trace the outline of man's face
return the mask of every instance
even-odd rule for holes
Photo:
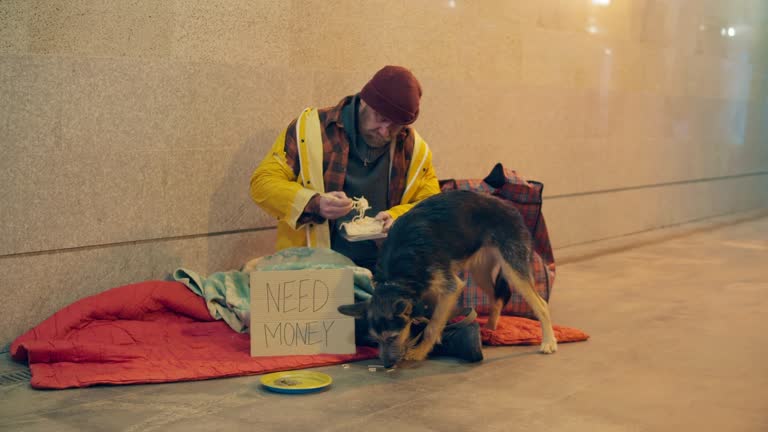
[[[363,101],[360,104],[360,109],[358,117],[358,128],[360,133],[364,138],[367,144],[372,147],[384,147],[405,127],[394,123],[374,110]]]

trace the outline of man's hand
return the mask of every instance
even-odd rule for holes
[[[342,191],[334,191],[332,192],[324,193],[319,195],[318,206],[318,214],[322,217],[329,220],[334,220],[346,215],[352,210],[353,204],[352,200]]]
[[[390,228],[394,221],[394,218],[387,212],[383,211],[378,213],[375,217],[376,221],[377,220],[383,221],[383,227],[382,232],[387,232]]]

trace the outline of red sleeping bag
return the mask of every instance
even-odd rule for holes
[[[38,388],[57,388],[82,387],[98,384],[124,384],[181,381],[256,374],[342,363],[377,357],[376,348],[358,347],[356,354],[261,357],[250,357],[250,335],[234,332],[224,321],[216,321],[210,316],[203,299],[178,282],[149,281],[112,289],[79,301],[63,309],[14,341],[10,348],[13,359],[28,362],[32,373],[31,386]]]

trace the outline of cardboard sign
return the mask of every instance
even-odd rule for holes
[[[337,310],[338,305],[354,303],[353,284],[353,272],[349,269],[339,269],[274,271],[259,271],[250,273],[250,316],[251,356],[300,355],[328,353],[333,354],[348,354],[356,352],[354,333],[354,318],[340,314]]]

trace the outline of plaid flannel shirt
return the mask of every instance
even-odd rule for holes
[[[344,184],[349,154],[350,143],[344,126],[341,119],[342,108],[353,100],[353,96],[347,96],[335,106],[318,110],[321,126],[323,146],[323,178],[326,192],[341,191]],[[411,127],[405,127],[397,137],[393,155],[392,155],[387,207],[391,207],[400,204],[406,184],[407,171],[413,155],[414,145],[414,134]],[[286,161],[298,177],[300,166],[299,167],[298,147],[295,134],[286,132],[285,143]],[[288,127],[289,132],[295,130],[296,119]]]

